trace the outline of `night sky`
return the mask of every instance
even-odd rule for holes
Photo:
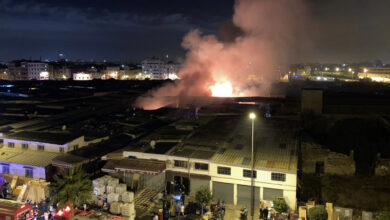
[[[96,60],[137,61],[153,56],[164,56],[168,54],[173,59],[184,56],[185,52],[181,47],[181,42],[186,33],[192,29],[197,28],[207,34],[216,34],[221,33],[221,29],[232,17],[234,0],[81,0],[0,0],[0,61],[6,61],[20,58],[47,59],[56,59],[58,53],[65,53],[67,58],[88,60],[92,58]],[[311,21],[306,29],[307,35],[311,38],[310,50],[300,55],[297,61],[328,62],[338,62],[373,61],[378,58],[385,62],[390,62],[390,1],[382,0],[369,1],[365,0],[306,0],[308,17]],[[300,47],[299,42],[295,47]]]

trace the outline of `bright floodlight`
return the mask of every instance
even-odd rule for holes
[[[253,113],[250,113],[249,115],[250,119],[255,119],[256,117],[257,116]]]

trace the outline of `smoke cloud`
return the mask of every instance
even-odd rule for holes
[[[288,64],[291,57],[297,55],[307,43],[305,27],[308,19],[305,6],[303,0],[236,0],[232,21],[239,33],[234,40],[222,40],[214,35],[204,35],[198,30],[191,31],[183,39],[182,46],[188,51],[179,74],[180,80],[168,84],[156,90],[150,91],[135,102],[136,106],[146,109],[154,109],[172,104],[191,102],[191,97],[210,96],[217,90],[220,96],[269,96],[269,87],[272,83],[280,78],[280,74],[277,70]]]

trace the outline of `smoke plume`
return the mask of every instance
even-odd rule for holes
[[[183,39],[182,46],[188,51],[179,74],[179,80],[147,93],[136,101],[136,106],[146,109],[153,109],[172,104],[191,102],[191,97],[206,96],[268,96],[269,85],[280,77],[278,70],[294,56],[305,40],[306,9],[302,0],[236,0],[232,21],[234,25],[240,32],[234,40],[223,41],[214,35],[204,35],[198,30],[191,31]],[[175,99],[166,97],[176,97]]]

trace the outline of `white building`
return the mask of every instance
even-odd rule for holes
[[[28,62],[27,65],[27,71],[28,79],[30,80],[34,79],[37,80],[41,80],[41,74],[43,72],[48,72],[48,65],[47,63],[37,62]],[[46,78],[43,76],[46,74],[43,74],[42,77],[44,77],[45,80]],[[48,79],[48,74],[47,75],[47,79]]]
[[[133,150],[123,151],[121,156],[110,154],[102,158],[110,160],[102,170],[107,172],[116,173],[124,171],[144,174],[143,179],[152,182],[160,176],[165,176],[166,186],[169,191],[174,191],[174,183],[184,184],[192,195],[202,188],[208,188],[212,192],[214,201],[224,201],[228,204],[241,205],[249,207],[251,196],[251,163],[250,130],[248,124],[242,123],[233,126],[233,132],[215,139],[207,128],[214,123],[207,123],[189,135],[189,140],[179,140],[177,144],[166,152],[159,150],[159,146],[150,141],[153,149],[141,147],[145,145],[128,147]],[[297,169],[297,156],[296,141],[294,135],[294,129],[287,126],[280,130],[280,121],[273,122],[271,118],[268,122],[263,120],[255,130],[254,183],[255,206],[259,206],[261,200],[271,202],[276,198],[283,197],[291,209],[296,209]],[[142,162],[145,166],[134,166],[133,160],[149,161],[149,163]],[[156,135],[158,142],[164,142],[163,136]],[[164,169],[161,171],[161,162],[165,163]],[[155,177],[146,177],[150,173],[154,173]],[[224,118],[216,119],[223,124]],[[144,186],[151,185],[154,183],[145,183]],[[166,142],[174,141],[170,139]],[[203,134],[204,139],[200,138]]]
[[[142,72],[143,78],[147,78],[159,80],[172,79],[177,79],[177,74],[179,70],[179,65],[175,63],[171,62],[166,63],[162,60],[158,59],[147,59],[143,61],[142,62]]]
[[[73,74],[73,80],[82,81],[91,80],[93,79],[92,74],[84,73],[77,73]]]
[[[91,143],[95,143],[100,141],[103,139],[96,139],[89,142],[85,141],[84,137],[76,134],[64,133],[34,132],[25,131],[12,134],[0,136],[0,144],[2,142],[0,158],[0,169],[3,174],[21,176],[29,178],[33,178],[46,179],[52,174],[53,170],[51,166],[52,160],[56,157],[85,146]]]

